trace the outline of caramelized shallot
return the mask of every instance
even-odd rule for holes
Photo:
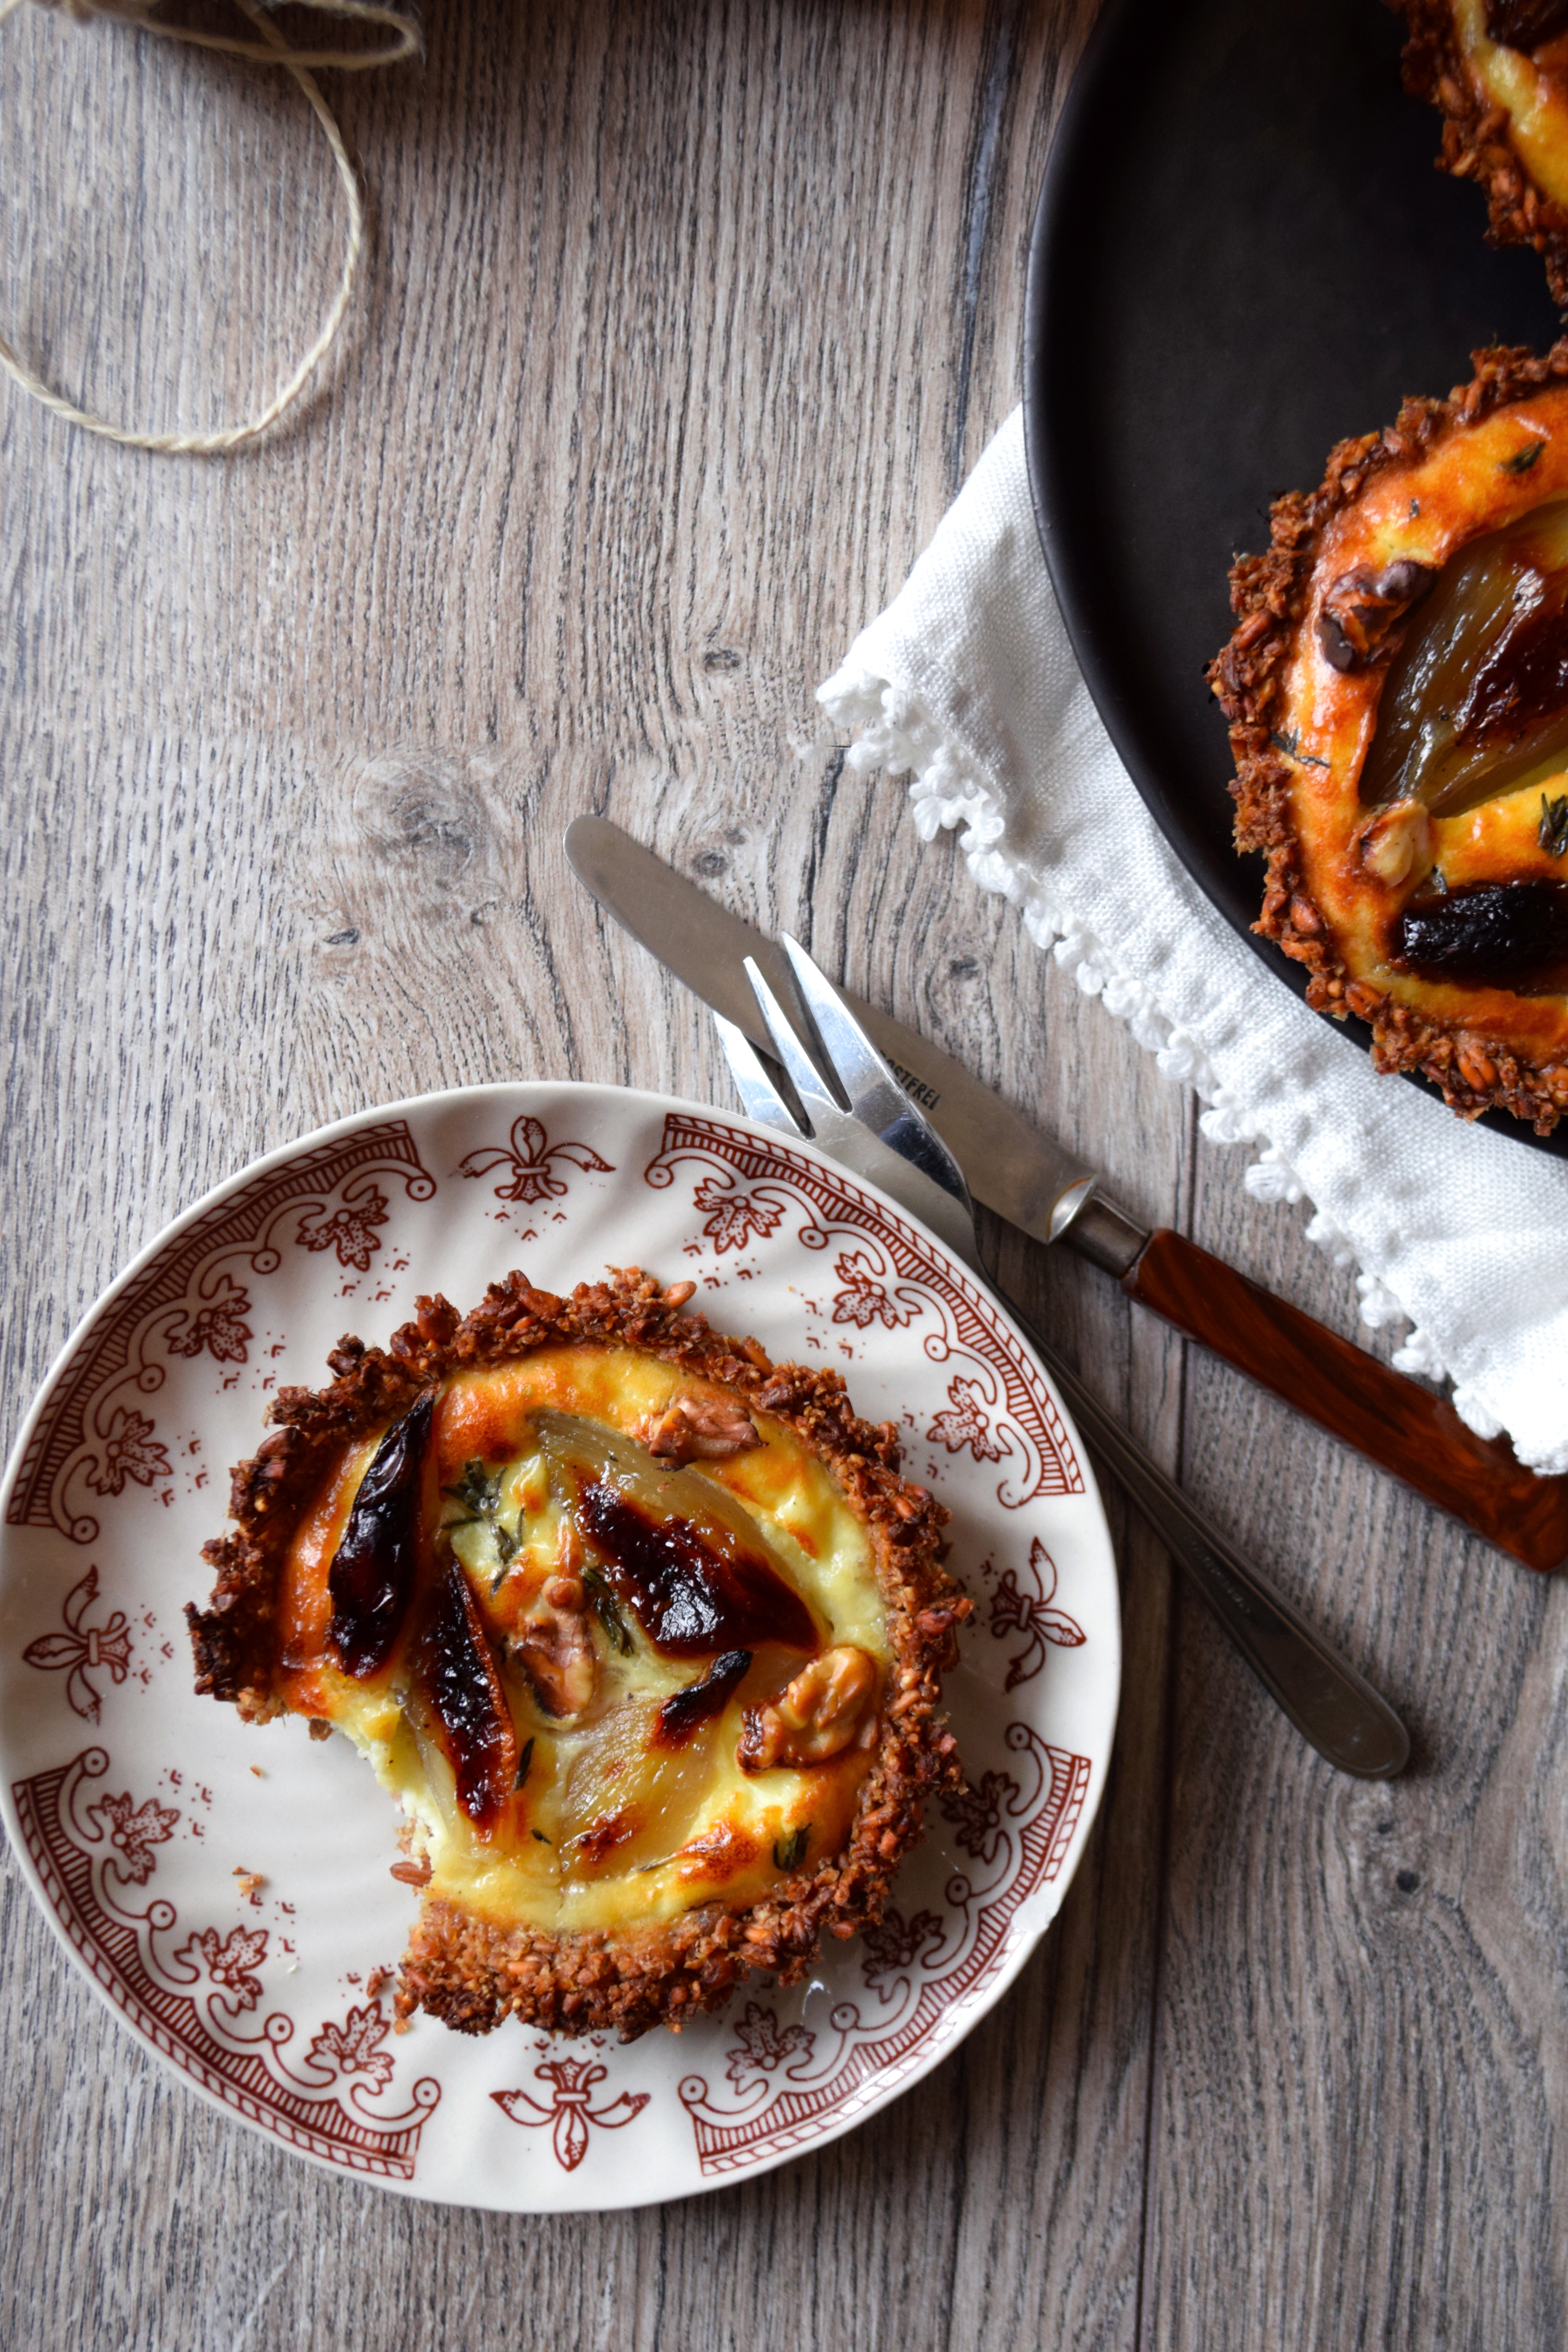
[[[1437,817],[1459,815],[1481,803],[1556,775],[1568,762],[1568,501],[1555,501],[1472,543],[1447,565],[1390,667],[1378,708],[1377,730],[1361,773],[1362,802],[1380,807],[1415,798]]]
[[[383,1438],[359,1486],[329,1572],[329,1589],[332,1608],[328,1647],[343,1672],[362,1681],[378,1672],[388,1662],[400,1633],[417,1577],[424,1461],[432,1422],[433,1398],[426,1394]]]

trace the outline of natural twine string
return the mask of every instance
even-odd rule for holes
[[[337,337],[353,289],[363,247],[364,213],[360,187],[335,117],[320,91],[311,68],[372,69],[416,55],[420,44],[416,27],[396,10],[372,0],[310,0],[320,13],[384,27],[393,37],[379,50],[292,49],[270,22],[259,0],[234,0],[262,37],[258,43],[157,22],[153,14],[161,0],[37,0],[44,6],[58,5],[79,23],[100,16],[179,43],[239,57],[287,70],[301,89],[326,136],[348,201],[349,225],[342,278],[315,341],[265,408],[246,421],[211,432],[150,434],[122,428],[82,408],[52,389],[23,360],[5,337],[0,335],[0,365],[27,393],[63,419],[119,445],[168,454],[226,454],[263,434],[295,401]],[[0,0],[0,26],[20,5],[20,0]]]

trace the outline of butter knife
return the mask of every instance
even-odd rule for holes
[[[1167,1227],[1150,1232],[1103,1193],[1094,1171],[973,1076],[961,1063],[897,1020],[845,992],[847,1000],[959,1163],[975,1197],[1039,1241],[1063,1243],[1116,1278],[1124,1292],[1527,1566],[1552,1570],[1568,1558],[1568,1477],[1535,1477],[1503,1440],[1483,1440],[1467,1427],[1449,1402],[1386,1366]],[[584,814],[567,826],[564,845],[569,865],[594,898],[661,962],[766,1054],[773,1049],[743,968],[751,955],[783,1002],[796,1001],[784,951],[607,820]]]

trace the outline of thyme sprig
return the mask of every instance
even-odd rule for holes
[[[490,1527],[500,1565],[489,1590],[497,1591],[520,1548],[519,1538],[500,1524],[499,1517],[505,1465],[488,1473],[481,1459],[468,1461],[461,1480],[440,1490],[445,1496],[464,1506],[468,1516],[447,1522],[443,1532],[448,1534],[459,1528],[479,1524]]]
[[[1269,739],[1272,746],[1303,765],[1310,765],[1328,771],[1331,765],[1329,761],[1318,755],[1301,752],[1300,730],[1293,729],[1272,732]]]
[[[618,1603],[605,1579],[598,1570],[589,1568],[582,1570],[582,1581],[595,1612],[613,1648],[623,1656],[632,1655],[635,1644]]]
[[[813,1825],[810,1822],[799,1826],[773,1843],[773,1854],[775,1864],[782,1871],[794,1871],[805,1858]]]

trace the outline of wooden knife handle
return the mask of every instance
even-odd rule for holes
[[[1550,1570],[1568,1558],[1568,1476],[1537,1476],[1521,1465],[1505,1440],[1483,1440],[1466,1426],[1449,1402],[1387,1367],[1170,1229],[1158,1229],[1121,1282],[1123,1290],[1421,1494],[1534,1570]]]

